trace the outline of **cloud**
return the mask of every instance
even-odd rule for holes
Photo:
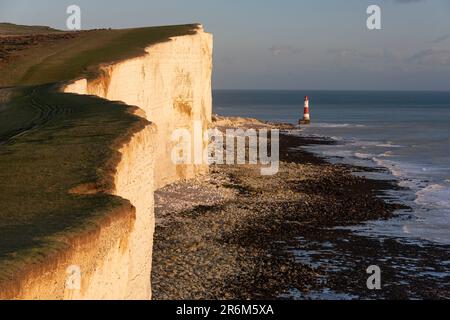
[[[435,43],[435,44],[443,42],[450,39],[450,33],[443,35],[437,38],[432,42]]]
[[[408,62],[417,64],[426,65],[432,65],[445,66],[450,65],[450,50],[427,49],[419,52],[415,54],[408,59]]]
[[[338,60],[339,62],[356,64],[361,63],[375,65],[404,66],[410,65],[435,66],[450,66],[450,49],[442,49],[432,48],[419,51],[411,55],[404,52],[380,48],[381,49],[369,49],[364,51],[348,48],[341,48],[339,49],[330,49],[327,53]]]
[[[335,57],[343,60],[348,59],[354,60],[356,59],[366,61],[379,61],[384,63],[393,62],[401,60],[401,55],[397,52],[383,48],[374,49],[370,49],[363,51],[358,50],[349,48],[341,48],[337,49],[332,49],[328,50],[328,54]]]
[[[334,56],[341,58],[359,58],[361,57],[361,53],[358,50],[346,48],[341,48],[339,49],[332,49],[328,50],[328,53]]]
[[[269,50],[273,56],[276,56],[286,54],[296,55],[302,53],[304,49],[300,49],[290,45],[273,45],[273,46],[269,48]]]
[[[426,1],[427,0],[394,0],[395,3],[405,4],[410,3],[414,3]]]

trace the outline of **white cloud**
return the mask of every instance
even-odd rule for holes
[[[443,41],[450,40],[450,33],[449,33],[447,34],[446,34],[435,39],[433,42],[437,44],[438,43],[445,42]]]
[[[273,45],[273,46],[269,48],[269,51],[273,54],[271,55],[276,56],[284,54],[289,54],[294,55],[302,53],[303,50],[290,45]]]
[[[445,66],[450,65],[450,50],[427,49],[419,52],[415,54],[408,59],[409,62],[424,65],[434,65]]]

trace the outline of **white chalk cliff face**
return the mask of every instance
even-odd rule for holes
[[[155,177],[156,186],[159,187],[181,178],[188,178],[208,169],[204,166],[174,166],[170,158],[174,145],[170,140],[171,134],[175,129],[182,128],[193,130],[193,121],[201,121],[204,130],[211,119],[212,106],[211,85],[212,61],[212,35],[205,33],[200,26],[197,34],[172,38],[171,41],[150,46],[146,49],[147,55],[101,68],[101,76],[94,80],[81,79],[66,87],[64,92],[95,95],[110,100],[122,101],[129,105],[137,106],[145,112],[145,117],[155,125],[159,137],[157,149]]]
[[[93,80],[80,79],[66,86],[64,91],[70,93],[96,95],[105,99],[121,101],[140,108],[136,113],[147,118],[153,124],[133,136],[131,140],[119,150],[122,155],[115,178],[115,194],[130,201],[135,209],[136,220],[131,225],[127,219],[110,224],[110,231],[105,230],[102,242],[90,245],[89,253],[74,255],[65,265],[78,264],[90,270],[87,276],[83,276],[81,290],[70,290],[63,288],[63,293],[56,292],[46,298],[83,299],[151,299],[151,271],[154,222],[154,190],[176,180],[190,178],[209,171],[206,164],[177,165],[170,159],[175,143],[170,139],[174,130],[182,128],[193,132],[194,121],[198,121],[205,130],[211,120],[212,103],[211,90],[212,56],[212,36],[199,27],[197,34],[175,37],[169,41],[149,46],[144,56],[101,67],[100,76]],[[30,292],[36,292],[34,298],[41,298],[39,288],[34,289],[30,288]],[[203,141],[203,148],[207,148],[207,141]]]

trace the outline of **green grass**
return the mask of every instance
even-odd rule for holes
[[[29,48],[21,52],[20,58],[3,66],[0,76],[0,86],[17,86],[0,90],[0,281],[13,277],[16,272],[31,262],[41,260],[50,252],[58,251],[66,246],[65,237],[92,229],[115,209],[130,208],[129,201],[107,194],[112,185],[111,174],[113,170],[111,161],[118,159],[117,142],[129,138],[132,134],[147,125],[147,121],[129,113],[129,107],[90,96],[81,96],[57,92],[58,82],[95,74],[99,64],[116,61],[144,54],[144,48],[150,44],[168,40],[169,37],[194,33],[195,25],[178,26],[157,27],[121,30],[100,30],[83,32],[73,39],[65,39]],[[72,194],[69,190],[84,184],[95,184],[99,192],[88,195]],[[17,25],[14,32],[26,32],[26,28]],[[13,27],[1,24],[0,31],[8,28],[13,33]]]
[[[52,33],[61,32],[61,31],[44,26],[34,26],[18,25],[10,23],[0,23],[0,35],[25,35],[29,34],[48,33]]]
[[[144,54],[144,48],[151,44],[169,40],[170,37],[195,33],[196,25],[181,25],[177,26],[154,27],[118,30],[95,30],[77,33],[77,37],[70,39],[61,39],[42,46],[34,46],[22,52],[20,57],[2,67],[3,71],[0,75],[0,86],[23,85],[37,85],[72,79],[82,76],[92,76],[96,71],[97,66],[102,63],[114,62]]]
[[[1,183],[0,202],[0,279],[9,275],[3,266],[11,266],[13,262],[44,255],[49,250],[65,246],[62,236],[91,228],[114,209],[131,206],[127,201],[103,192],[111,188],[109,161],[118,157],[114,144],[134,131],[141,130],[148,122],[127,112],[127,106],[87,96],[81,96],[58,93],[50,86],[41,86],[21,90],[21,94],[0,108],[0,179]],[[76,195],[68,192],[73,188],[86,183],[95,183],[101,191],[97,194],[85,195]]]

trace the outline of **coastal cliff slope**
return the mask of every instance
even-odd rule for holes
[[[43,44],[23,48],[19,57],[14,56],[15,50],[3,50],[0,62],[11,74],[1,77],[0,84],[11,86],[0,90],[0,175],[6,188],[0,197],[3,210],[0,215],[0,299],[148,299],[152,296],[150,281],[154,224],[153,193],[156,188],[177,180],[191,177],[209,171],[206,165],[174,165],[170,158],[171,132],[182,127],[193,133],[195,120],[205,129],[211,118],[212,37],[197,25],[117,30],[100,30],[72,34],[57,38],[53,34],[42,36]],[[26,56],[35,60],[33,65],[14,68]],[[75,54],[64,49],[79,43],[84,44]],[[106,35],[98,42],[98,34]],[[19,84],[26,87],[12,87]]]
[[[196,34],[173,38],[170,42],[164,42],[147,47],[143,56],[121,62],[100,67],[98,76],[92,79],[80,79],[66,86],[64,91],[72,93],[94,95],[113,101],[122,101],[129,105],[139,106],[145,113],[145,117],[156,125],[158,136],[157,160],[155,174],[156,187],[160,187],[182,178],[190,178],[199,173],[207,172],[207,166],[200,164],[194,166],[172,165],[171,154],[174,144],[171,140],[171,135],[176,129],[183,128],[189,130],[192,138],[194,134],[194,123],[199,124],[202,132],[207,129],[207,125],[211,122],[211,106],[212,102],[211,91],[212,55],[212,36],[204,32],[200,25]],[[204,141],[203,150],[208,142]]]

